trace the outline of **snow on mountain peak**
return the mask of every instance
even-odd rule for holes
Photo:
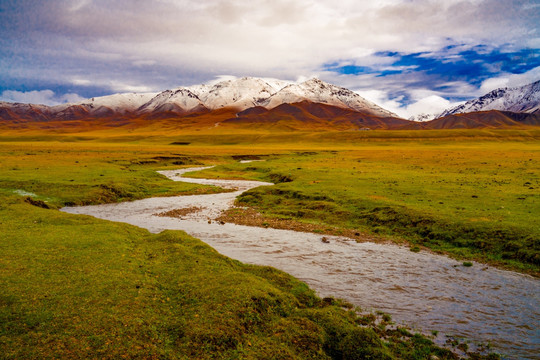
[[[97,115],[111,113],[115,113],[124,114],[136,111],[141,106],[157,95],[159,93],[120,93],[106,96],[89,98],[75,103],[68,103],[57,105],[50,107],[50,111],[53,113],[60,113],[73,106],[78,106],[87,110],[90,114]]]
[[[269,97],[276,92],[276,88],[262,79],[248,77],[244,77],[239,79],[222,81],[214,85],[207,91],[200,94],[201,99],[205,105],[210,109],[215,109],[227,107],[237,108],[243,110],[256,106],[260,99],[264,99]]]
[[[197,95],[188,89],[184,88],[178,88],[174,90],[167,90],[160,93],[139,108],[138,110],[142,112],[163,111],[190,112],[206,108],[204,104]]]
[[[109,108],[117,112],[129,112],[137,110],[142,105],[158,94],[156,93],[121,93],[119,94],[115,94],[108,96],[96,97],[79,102],[77,105],[88,105],[94,108],[98,108],[104,106]]]
[[[252,107],[260,106],[271,109],[285,103],[301,102],[306,100],[369,113],[379,116],[386,116],[399,117],[394,114],[381,108],[350,90],[330,84],[315,78],[311,79],[299,84],[273,79],[243,77],[236,79],[229,79],[210,85],[198,85],[176,89],[177,93],[182,89],[196,96],[201,103],[196,105],[212,110],[229,107],[242,111]],[[144,105],[143,109],[155,109],[162,105],[163,101],[172,102],[188,112],[194,104],[181,104],[177,99],[173,100],[170,94],[171,90],[167,90],[157,96],[148,103]],[[158,101],[160,105],[156,106],[151,104]]]
[[[82,111],[92,115],[106,116],[115,114],[163,112],[188,113],[226,108],[232,108],[238,111],[242,111],[256,106],[260,106],[271,109],[285,103],[289,104],[298,102],[307,101],[325,104],[384,117],[398,117],[397,115],[383,109],[350,90],[330,84],[315,78],[310,79],[301,83],[293,83],[281,80],[265,78],[243,77],[234,79],[229,79],[208,85],[203,84],[163,91],[159,93],[152,93],[140,94],[134,93],[116,94],[88,99],[75,104],[64,104],[49,108],[54,113],[64,113],[72,111]]]
[[[323,103],[334,106],[351,109],[356,111],[367,112],[377,116],[394,117],[398,117],[397,115],[388,111],[365,99],[358,94],[350,90],[327,83],[319,79],[313,78],[299,84],[292,84],[285,87],[265,101],[260,102],[261,105],[269,109],[276,107],[283,103],[293,103],[308,100],[314,102]]]
[[[533,83],[519,87],[511,88],[502,88],[496,89],[478,98],[466,102],[466,103],[444,111],[439,117],[453,114],[493,110],[532,113],[536,113],[540,112],[540,80]]]

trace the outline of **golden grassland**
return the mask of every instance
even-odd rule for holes
[[[254,189],[242,195],[238,200],[238,205],[252,207],[266,217],[265,223],[270,224],[273,220],[298,221],[318,227],[320,232],[337,227],[346,232],[371,232],[400,241],[406,238],[414,247],[422,246],[460,258],[481,261],[538,275],[540,226],[536,220],[540,212],[540,161],[538,140],[525,137],[517,139],[511,133],[511,137],[475,138],[459,141],[449,138],[363,141],[358,143],[324,141],[308,146],[304,143],[296,144],[296,150],[286,155],[262,156],[266,161],[252,164],[228,164],[193,175],[203,177],[211,176],[249,178],[277,182],[277,186]]]
[[[225,132],[202,134],[128,136],[52,135],[23,136],[18,140],[4,135],[4,149],[12,150],[0,159],[3,173],[0,183],[4,189],[23,189],[56,206],[126,200],[154,196],[219,190],[169,182],[154,171],[160,168],[193,166],[201,164],[222,165],[194,176],[214,176],[258,179],[281,183],[273,187],[252,190],[239,199],[239,204],[250,206],[269,218],[295,221],[341,229],[346,232],[368,232],[425,246],[437,251],[534,273],[538,271],[538,242],[540,226],[535,220],[540,213],[539,192],[539,150],[540,130],[479,130],[282,133],[252,132],[248,135]],[[254,164],[239,164],[236,159],[253,157],[267,160]],[[143,173],[142,179],[133,175]],[[285,182],[282,177],[293,181]]]
[[[306,285],[283,273],[270,268],[245,265],[219,255],[208,246],[182,232],[172,231],[154,235],[133,226],[58,212],[57,208],[69,204],[88,204],[122,201],[148,197],[221,191],[213,187],[169,181],[154,171],[200,165],[219,165],[199,176],[250,178],[278,182],[276,186],[253,189],[239,199],[239,204],[248,205],[268,217],[307,223],[311,226],[376,233],[383,238],[399,239],[469,259],[485,260],[523,271],[537,273],[539,227],[535,220],[539,213],[540,163],[538,130],[422,132],[277,133],[171,133],[156,128],[156,133],[123,135],[114,131],[72,134],[2,133],[0,140],[0,348],[4,358],[321,358],[426,359],[433,355],[450,360],[456,356],[433,345],[429,339],[402,328],[387,327],[391,319],[359,315],[348,304],[330,299],[319,299]],[[262,162],[239,164],[241,158],[266,160]]]

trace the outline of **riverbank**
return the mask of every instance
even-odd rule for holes
[[[432,354],[442,359],[456,359],[449,351],[437,348],[428,340],[405,329],[385,330],[391,319],[387,318],[376,326],[374,317],[360,317],[341,306],[350,307],[343,302],[319,298],[304,284],[284,273],[268,267],[245,265],[220,255],[208,246],[184,233],[171,231],[153,235],[136,227],[42,209],[15,199],[9,199],[0,209],[1,252],[0,345],[4,359],[34,358],[166,358],[171,359],[204,358],[351,358],[365,354],[379,359],[408,358]]]
[[[236,203],[239,208],[251,208],[254,212],[246,213],[245,220],[238,214],[228,213],[228,217],[242,223],[257,220],[252,217],[255,211],[265,218],[264,223],[280,226],[311,227],[351,233],[365,233],[372,237],[389,238],[401,242],[405,239],[413,247],[426,248],[466,261],[476,261],[537,276],[540,272],[540,226],[535,219],[540,210],[540,161],[537,143],[505,143],[467,142],[463,143],[420,144],[394,143],[363,145],[349,149],[308,151],[299,151],[287,155],[263,157],[267,161],[250,164],[231,163],[207,170],[194,176],[203,177],[233,177],[277,182],[276,187],[262,187],[243,193]]]
[[[169,229],[180,229],[210,245],[222,254],[247,263],[276,267],[304,281],[323,296],[336,296],[364,309],[381,310],[388,313],[400,324],[412,324],[425,332],[435,329],[444,334],[470,339],[473,344],[495,341],[495,349],[512,357],[525,358],[534,352],[538,345],[534,331],[526,324],[540,317],[537,310],[540,306],[534,295],[539,286],[538,282],[530,277],[470,263],[463,263],[427,252],[411,252],[408,247],[357,241],[340,236],[323,236],[312,233],[234,225],[220,221],[216,218],[230,207],[236,198],[253,188],[275,187],[268,183],[241,180],[205,179],[188,177],[209,169],[199,167],[159,172],[175,181],[221,186],[237,191],[215,194],[151,198],[125,203],[63,208],[65,212],[91,215],[98,218],[132,224],[156,233]]]
[[[59,212],[54,208],[65,203],[91,203],[177,193],[205,193],[218,191],[212,187],[169,182],[145,170],[156,163],[144,164],[145,159],[162,156],[153,149],[80,147],[51,144],[44,146],[3,148],[0,205],[0,351],[5,359],[36,358],[158,358],[177,359],[282,358],[315,359],[371,357],[375,359],[422,358],[456,359],[457,355],[434,345],[429,339],[405,328],[392,326],[388,314],[358,316],[350,304],[329,298],[321,299],[303,283],[274,268],[246,265],[221,255],[200,241],[178,231],[170,231],[154,234],[134,226]]]
[[[21,350],[20,357],[39,348],[45,354],[60,354],[64,357],[74,356],[74,351],[89,348],[86,354],[106,354],[109,345],[128,351],[133,334],[126,332],[123,323],[116,321],[116,314],[123,314],[113,305],[118,297],[113,288],[132,275],[123,272],[102,273],[90,282],[87,269],[94,270],[93,262],[106,269],[111,254],[119,254],[125,243],[155,241],[154,235],[135,232],[132,227],[106,227],[92,234],[94,225],[85,218],[51,216],[61,206],[107,203],[159,196],[216,193],[223,191],[211,186],[172,182],[157,174],[155,170],[210,164],[227,164],[245,158],[263,158],[267,162],[213,169],[213,176],[260,179],[266,177],[271,181],[293,178],[293,182],[277,184],[280,192],[286,185],[305,186],[297,160],[321,156],[331,171],[341,177],[347,172],[335,172],[343,164],[337,154],[346,149],[337,146],[339,152],[335,153],[326,145],[308,146],[304,144],[241,146],[206,145],[188,146],[168,145],[158,138],[142,142],[135,138],[133,143],[112,139],[106,144],[88,139],[83,142],[70,139],[59,142],[4,142],[0,151],[0,195],[2,199],[0,225],[7,237],[2,237],[2,251],[18,243],[25,245],[11,252],[3,252],[2,287],[10,290],[2,301],[3,319],[2,346]],[[146,310],[142,307],[136,321],[145,335],[138,339],[141,349],[132,349],[131,356],[141,356],[157,345],[171,357],[176,345],[163,345],[147,334],[160,334],[164,328],[156,328],[156,324],[169,324],[155,319],[151,311],[167,314],[168,308],[182,306],[183,302],[169,305],[166,301]],[[100,280],[111,287],[97,292],[90,302],[77,305],[80,300],[85,298],[92,287],[100,288]],[[73,247],[85,251],[74,268],[66,266],[66,260],[78,255],[66,250]],[[516,223],[531,223],[516,205],[514,201],[511,214]],[[223,303],[221,293],[209,299],[205,306],[219,308]],[[340,218],[331,208],[320,208],[321,214],[328,210],[333,220],[321,222],[327,225]],[[63,333],[61,318],[74,322],[80,329],[67,328]],[[259,166],[269,163],[281,171],[250,170],[246,167],[265,168]],[[111,244],[92,252],[92,247],[104,239],[111,239]],[[52,275],[57,279],[54,291],[48,292],[45,287],[52,285],[45,278]],[[166,288],[169,281],[159,270],[154,272],[163,282],[158,287]],[[221,327],[217,313],[205,325]],[[401,330],[395,335],[412,333],[411,341],[423,342],[414,332]],[[309,186],[329,185],[313,178],[308,181]],[[197,262],[195,258],[186,271],[195,271]],[[62,302],[73,305],[72,313],[61,306]],[[331,198],[350,199],[342,192]],[[6,220],[14,214],[22,218],[16,221]],[[242,301],[250,301],[249,292],[242,295]],[[426,350],[417,344],[413,348],[425,354]],[[77,314],[89,311],[92,315],[82,318]],[[345,189],[350,190],[347,177],[343,177]],[[323,345],[328,336],[318,332]],[[516,169],[510,167],[503,175],[508,176]],[[70,238],[78,240],[71,244],[61,242]],[[227,328],[214,334],[226,334],[231,330]],[[203,349],[210,350],[204,343],[196,342]],[[226,286],[227,282],[217,281],[216,286]],[[381,144],[376,150],[386,149],[388,144]],[[154,251],[144,255],[153,260]],[[334,325],[340,328],[346,324],[341,320],[336,320],[341,325]],[[409,345],[403,345],[402,351],[410,351]],[[80,229],[87,229],[84,238],[80,234]],[[361,232],[374,233],[365,226]],[[524,156],[531,152],[517,149]],[[195,249],[206,245],[194,243]],[[162,263],[163,258],[157,256],[156,261]],[[386,236],[384,230],[377,235]],[[388,201],[383,198],[371,201]],[[195,297],[186,300],[197,302]],[[123,299],[123,303],[130,304],[129,300]],[[53,293],[58,295],[49,301]],[[362,323],[366,320],[350,320]],[[293,339],[288,333],[284,337]],[[33,295],[43,293],[43,297]]]

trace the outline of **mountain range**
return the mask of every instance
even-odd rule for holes
[[[384,117],[398,117],[397,115],[378,106],[354,92],[344,88],[329,84],[317,79],[311,79],[299,84],[291,84],[278,80],[265,80],[258,78],[245,77],[240,79],[221,81],[212,86],[206,85],[199,85],[188,87],[182,87],[157,93],[128,93],[92,98],[76,103],[70,103],[49,107],[44,105],[0,103],[4,111],[1,115],[6,120],[10,110],[16,113],[26,112],[30,113],[34,112],[39,114],[38,118],[61,119],[73,119],[78,116],[92,116],[101,117],[115,114],[123,114],[175,113],[183,115],[228,108],[240,111],[255,107],[262,107],[266,109],[272,109],[282,104],[288,104],[309,101],[367,113],[373,115]]]
[[[519,87],[509,88],[499,88],[488,93],[478,98],[466,102],[466,103],[446,110],[437,117],[440,117],[461,113],[465,113],[494,110],[514,112],[517,113],[525,113],[536,114],[540,113],[540,80],[533,83]]]
[[[402,119],[397,115],[365,99],[353,91],[314,78],[298,84],[280,80],[245,77],[237,79],[222,81],[212,85],[198,85],[167,90],[157,93],[128,93],[92,98],[80,102],[51,106],[0,102],[0,128],[16,129],[20,128],[65,129],[96,126],[101,127],[144,127],[159,121],[165,121],[168,127],[180,128],[217,126],[240,127],[252,126],[290,130],[315,129],[337,130],[370,129],[431,129],[497,127],[540,125],[540,81],[522,87],[497,89],[481,97],[444,112],[435,120],[420,122]]]

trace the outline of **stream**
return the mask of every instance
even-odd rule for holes
[[[344,299],[364,309],[380,310],[392,315],[392,319],[399,324],[405,324],[426,333],[434,329],[447,336],[465,338],[477,343],[490,343],[491,350],[503,354],[505,359],[540,359],[540,280],[526,275],[497,269],[476,263],[471,267],[462,266],[461,262],[424,251],[416,253],[403,246],[365,242],[358,243],[352,239],[325,235],[329,242],[321,242],[322,235],[310,233],[218,223],[213,220],[232,205],[238,195],[251,188],[274,184],[254,181],[198,179],[182,177],[184,173],[206,169],[206,167],[158,171],[172,180],[218,186],[236,191],[226,193],[152,198],[122,203],[62,208],[67,213],[91,215],[98,218],[129,223],[157,233],[167,229],[182,230],[210,245],[222,254],[246,263],[272,266],[288,273],[305,282],[321,296],[333,296]],[[193,207],[201,208],[180,218],[157,216],[158,213]]]

